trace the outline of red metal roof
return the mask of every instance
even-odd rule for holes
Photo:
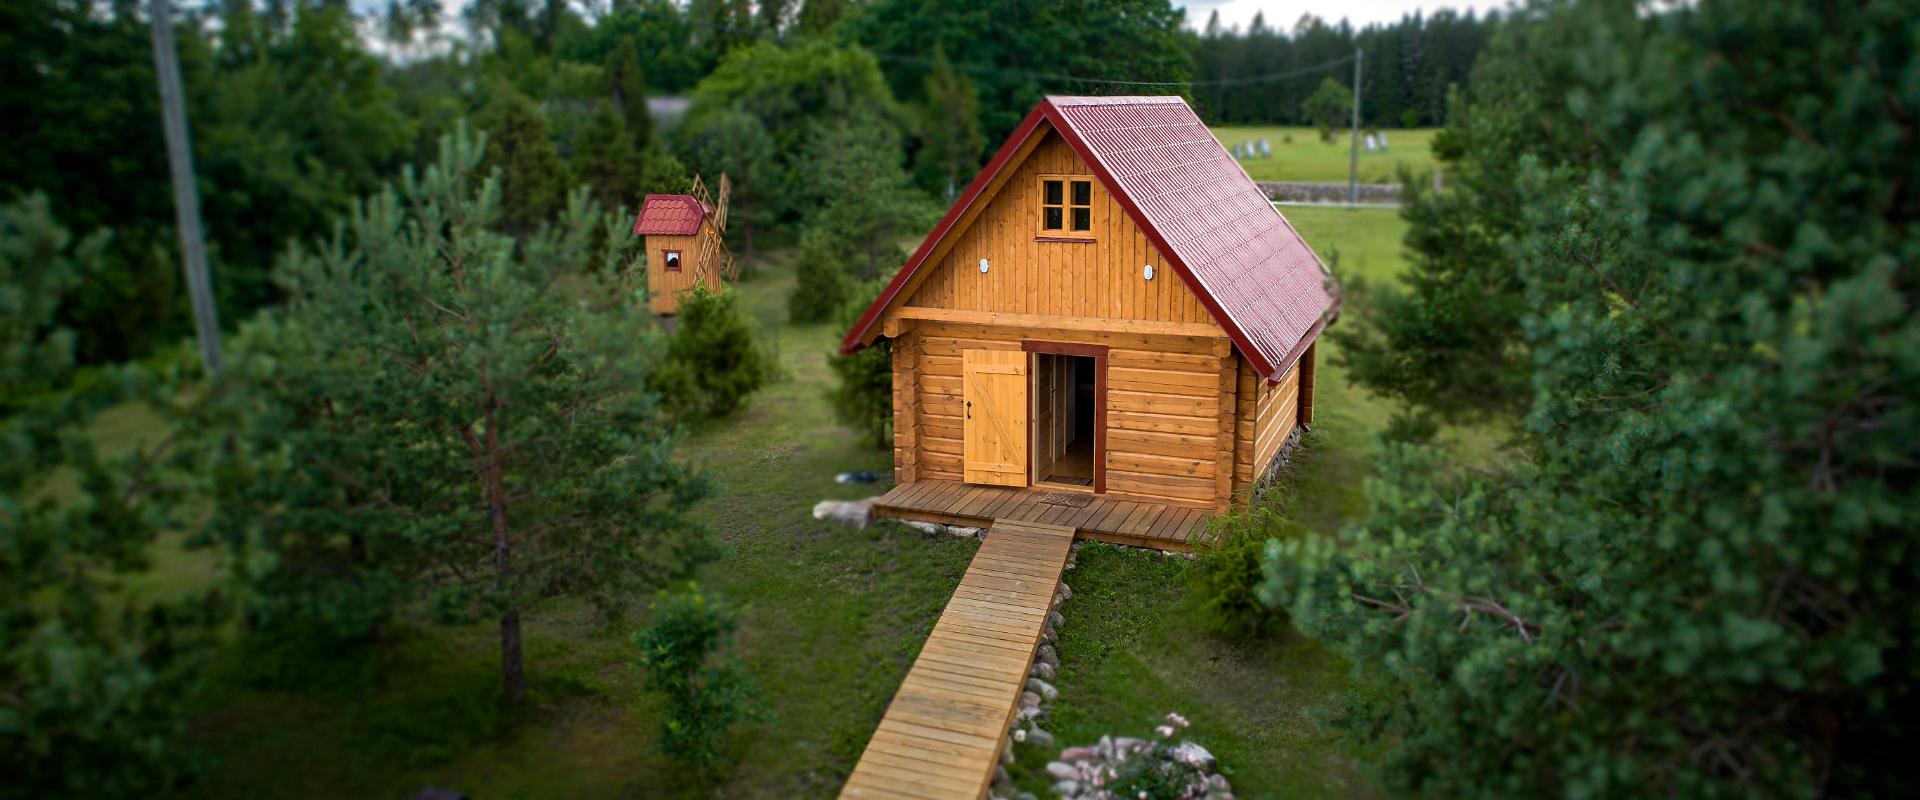
[[[637,235],[688,235],[697,233],[706,211],[698,200],[690,195],[651,194],[646,196],[632,232]]]
[[[1047,97],[1032,111],[843,341],[843,353],[859,349],[908,281],[974,201],[1044,120],[1052,126],[1099,177],[1262,376],[1275,380],[1283,376],[1333,316],[1339,304],[1325,266],[1182,99],[1177,97]]]

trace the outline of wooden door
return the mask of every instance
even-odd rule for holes
[[[1025,487],[1027,482],[1028,403],[1028,354],[1022,351],[986,350],[964,350],[963,354],[964,396],[963,445],[963,476],[966,483]]]

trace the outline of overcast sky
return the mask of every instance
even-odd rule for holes
[[[1429,14],[1441,8],[1451,8],[1457,11],[1473,10],[1482,13],[1507,6],[1506,0],[1343,0],[1314,2],[1302,0],[1173,0],[1174,5],[1185,8],[1189,24],[1196,28],[1203,27],[1214,10],[1218,9],[1223,25],[1245,29],[1257,13],[1264,13],[1268,25],[1283,30],[1291,29],[1295,21],[1306,12],[1331,22],[1346,18],[1358,29],[1372,23],[1392,22],[1418,9]]]

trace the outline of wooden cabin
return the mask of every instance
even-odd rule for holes
[[[723,173],[718,201],[713,199],[703,181],[696,175],[688,194],[650,194],[645,197],[632,231],[634,235],[644,236],[649,303],[652,312],[667,316],[678,314],[681,294],[699,284],[715,292],[737,277],[737,268],[723,240],[731,185]]]
[[[972,525],[1004,517],[1074,526],[1092,538],[1178,550],[1197,524],[1263,476],[1313,414],[1315,340],[1337,314],[1337,290],[1326,267],[1180,97],[1048,97],[1026,117],[842,342],[846,353],[890,339],[894,386],[895,488],[875,504],[884,515]]]

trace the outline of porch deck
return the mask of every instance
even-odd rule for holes
[[[877,516],[988,528],[997,519],[1075,528],[1077,537],[1178,552],[1190,552],[1193,548],[1192,537],[1212,512],[1196,508],[1128,500],[1067,490],[1054,491],[1038,488],[976,486],[949,480],[921,480],[895,487],[873,503]]]

